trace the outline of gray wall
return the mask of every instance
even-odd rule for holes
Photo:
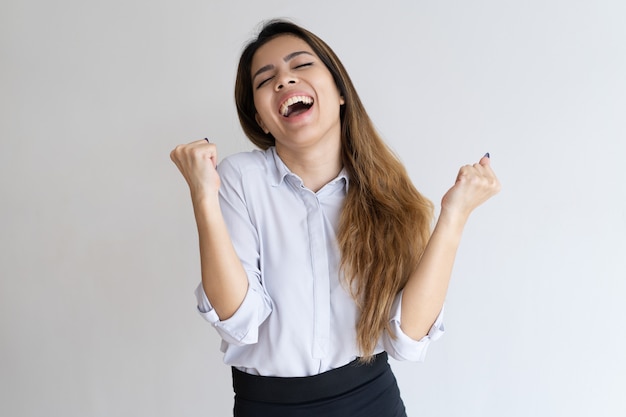
[[[626,416],[626,333],[623,328],[626,311],[626,190],[623,160],[626,155],[626,3],[619,1],[417,1],[368,3],[360,1],[154,1],[4,0],[0,5],[0,416],[227,416],[233,400],[228,368],[222,364],[218,336],[196,313],[192,291],[199,279],[196,233],[186,185],[167,155],[176,144],[210,136],[224,155],[251,148],[239,129],[231,95],[238,52],[263,18],[291,17],[328,41],[344,61],[377,127],[405,162],[418,188],[436,203],[451,184],[460,165],[475,161],[488,150],[504,190],[474,214],[464,237],[447,302],[446,337],[432,345],[425,364],[393,363],[411,416]]]

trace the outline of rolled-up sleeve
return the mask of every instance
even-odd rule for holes
[[[401,311],[402,291],[397,296],[392,307],[390,320],[391,328],[395,338],[387,334],[383,335],[383,346],[390,356],[397,360],[404,361],[414,361],[419,362],[424,361],[430,342],[438,339],[443,335],[444,331],[443,319],[444,311],[443,307],[435,321],[431,327],[427,335],[419,340],[414,340],[403,332],[401,328]]]
[[[251,284],[242,303],[233,316],[225,320],[220,320],[207,297],[201,284],[199,284],[195,291],[198,311],[203,318],[213,325],[223,340],[229,344],[238,345],[255,344],[258,340],[258,328],[271,312],[271,307],[261,288],[257,288]]]

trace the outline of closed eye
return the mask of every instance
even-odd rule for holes
[[[294,69],[299,69],[308,67],[313,65],[315,63],[311,62],[305,62],[307,63],[300,64],[295,66]],[[258,89],[265,85],[267,82],[274,78],[274,76],[268,78],[263,80],[258,84],[256,88]]]
[[[261,81],[257,86],[257,89],[261,88],[264,85],[273,78],[275,77],[272,77],[274,76],[270,77]]]

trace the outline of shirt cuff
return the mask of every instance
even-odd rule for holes
[[[263,297],[258,294],[250,286],[242,303],[234,314],[229,318],[221,321],[207,297],[201,282],[194,292],[197,300],[197,308],[200,315],[215,327],[222,339],[227,343],[240,346],[242,345],[255,344],[258,340],[258,329],[261,324],[267,317],[271,311],[269,306],[263,301]]]
[[[390,322],[392,331],[396,335],[395,339],[390,337],[387,342],[388,346],[385,346],[386,350],[394,359],[420,362],[424,361],[430,342],[439,339],[445,331],[443,323],[444,309],[443,306],[435,321],[431,327],[427,335],[419,340],[414,340],[403,332],[401,328],[401,311],[402,291],[396,299],[392,308]]]

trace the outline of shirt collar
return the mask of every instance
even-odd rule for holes
[[[274,146],[272,146],[265,151],[268,164],[270,168],[271,175],[270,176],[271,185],[275,187],[279,186],[287,176],[291,176],[301,182],[301,179],[296,174],[292,173],[282,160],[278,155]],[[347,170],[343,167],[336,178],[329,182],[329,184],[335,184],[341,181],[343,181],[346,192],[347,192],[349,184],[349,178]]]
[[[291,173],[291,172],[278,155],[274,146],[272,146],[266,150],[266,156],[268,164],[270,168],[271,174],[271,185],[275,187],[279,186],[287,175],[296,175]]]

